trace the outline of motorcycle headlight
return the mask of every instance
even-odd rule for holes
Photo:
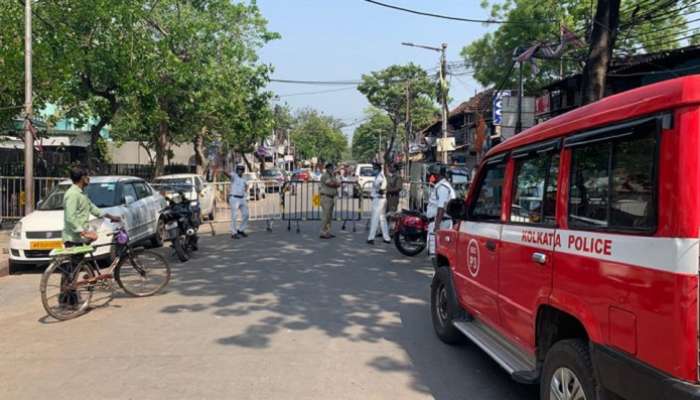
[[[19,239],[21,238],[22,226],[22,222],[17,222],[13,228],[11,232],[11,238],[15,239]]]

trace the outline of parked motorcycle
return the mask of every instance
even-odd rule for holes
[[[167,198],[168,206],[163,210],[162,215],[164,219],[166,231],[166,238],[171,241],[174,250],[179,260],[183,262],[189,260],[191,252],[198,250],[198,229],[201,222],[201,212],[198,202],[187,199],[183,192],[179,191]]]
[[[403,210],[393,215],[393,237],[396,248],[401,253],[407,256],[415,256],[421,253],[427,246],[428,227],[429,223],[428,219],[425,214],[419,211],[409,210]]]

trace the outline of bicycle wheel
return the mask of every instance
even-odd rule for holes
[[[76,265],[67,259],[53,261],[43,273],[40,285],[40,291],[43,306],[48,314],[58,320],[68,320],[79,316],[87,312],[94,289],[95,283],[95,274],[89,263],[83,260]]]
[[[148,250],[136,252],[124,256],[115,270],[115,278],[120,287],[128,294],[137,297],[144,297],[154,295],[164,288],[169,282],[171,274],[170,266],[165,257],[156,252]]]

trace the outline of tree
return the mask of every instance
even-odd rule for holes
[[[611,62],[620,19],[620,0],[598,0],[594,20],[590,43],[590,49],[586,65],[583,71],[583,103],[589,103],[601,99],[604,95],[607,72]]]
[[[53,92],[52,100],[58,103],[67,117],[76,120],[79,126],[89,126],[90,144],[88,148],[88,165],[95,166],[101,132],[111,122],[128,97],[139,90],[144,81],[144,66],[151,65],[153,53],[149,34],[143,27],[140,18],[148,9],[145,4],[137,2],[114,2],[110,0],[73,0],[57,2],[38,2],[35,9],[36,21],[35,43],[47,43],[52,50],[50,59],[55,70],[49,92]],[[41,59],[35,59],[37,65],[45,61]]]
[[[576,34],[582,42],[590,43],[593,30],[602,28],[605,24],[593,22],[594,14],[590,3],[577,0],[507,0],[492,5],[484,1],[483,6],[491,9],[492,17],[509,21],[490,33],[464,47],[461,53],[467,66],[474,68],[474,76],[483,86],[496,86],[503,84],[504,88],[516,88],[517,74],[509,73],[516,48],[525,48],[537,43],[557,44],[560,39],[560,25],[565,26]],[[613,49],[618,56],[675,47],[680,43],[678,39],[687,34],[687,19],[683,16],[694,9],[691,0],[662,0],[657,2],[645,0],[623,0],[620,7],[619,46]],[[535,75],[528,64],[525,68],[525,91],[537,89],[565,75],[580,72],[591,49],[581,48],[568,50],[562,60],[537,60],[539,71]]]
[[[393,130],[393,126],[390,118],[383,112],[375,108],[371,108],[366,111],[368,120],[357,127],[353,133],[352,142],[352,156],[354,160],[365,163],[373,161],[377,155],[384,146],[379,143],[383,138],[385,142],[392,134]]]
[[[154,50],[159,63],[148,70],[148,85],[140,91],[132,107],[122,117],[128,122],[123,125],[132,127],[140,121],[146,121],[150,124],[144,129],[151,134],[147,141],[155,150],[156,175],[163,171],[165,157],[171,145],[186,142],[194,143],[195,161],[200,172],[204,166],[204,144],[215,135],[224,139],[234,150],[244,154],[252,150],[255,143],[270,133],[270,111],[268,105],[272,93],[263,92],[271,67],[258,63],[257,48],[280,36],[266,30],[266,23],[255,4],[234,4],[227,0],[207,0],[197,1],[163,0],[143,19],[154,40]],[[128,137],[131,131],[121,131]]]
[[[406,65],[393,65],[385,69],[362,76],[362,82],[357,89],[366,96],[371,105],[385,112],[392,124],[392,129],[383,151],[383,157],[386,164],[390,161],[391,152],[394,147],[399,135],[399,129],[406,116],[407,101],[410,109],[427,101],[432,103],[436,96],[436,84],[428,76],[427,72],[415,64],[410,63]],[[406,84],[410,82],[410,89],[407,97]]]
[[[336,162],[340,161],[347,147],[347,139],[341,130],[343,126],[341,122],[331,117],[324,115],[313,109],[304,109],[296,115],[294,126],[290,134],[291,139],[295,146],[298,155],[304,159],[310,159],[315,156],[320,160],[327,162]]]

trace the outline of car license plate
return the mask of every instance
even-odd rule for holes
[[[63,242],[60,240],[53,240],[51,241],[34,241],[30,242],[30,250],[51,250],[63,247]]]
[[[178,226],[177,222],[171,222],[166,225],[166,229],[169,230],[177,228]]]

